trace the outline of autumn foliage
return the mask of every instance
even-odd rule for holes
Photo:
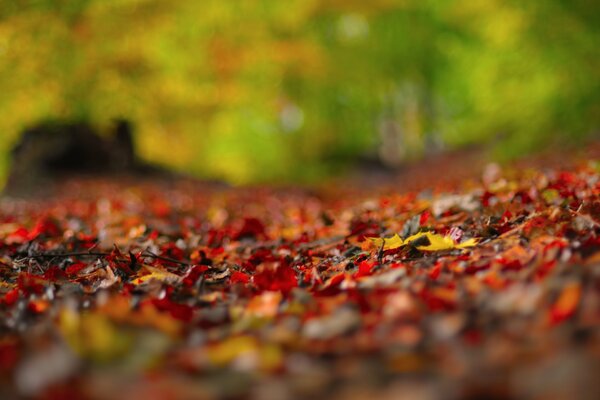
[[[578,169],[487,174],[481,183],[450,192],[402,193],[396,190],[329,194],[259,188],[219,189],[196,183],[130,185],[96,180],[71,182],[56,197],[25,201],[3,199],[0,205],[0,379],[5,396],[84,398],[138,398],[150,393],[157,398],[263,398],[267,396],[348,398],[350,389],[358,397],[406,394],[412,398],[584,398],[598,388],[594,373],[598,360],[600,229],[600,178],[598,164],[588,163]]]

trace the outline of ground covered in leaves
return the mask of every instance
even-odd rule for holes
[[[491,165],[478,181],[448,191],[428,190],[406,193],[400,188],[366,191],[337,188],[318,191],[254,188],[217,188],[190,182],[126,184],[103,181],[65,183],[58,195],[36,200],[3,199],[0,203],[0,397],[161,399],[216,398],[288,399],[313,397],[338,399],[389,398],[432,399],[488,398],[597,399],[600,350],[600,167],[588,161],[575,169],[505,172]]]

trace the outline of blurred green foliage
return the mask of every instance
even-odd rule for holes
[[[242,183],[291,179],[313,179],[359,155],[374,155],[391,165],[423,154],[428,148],[489,141],[499,143],[505,154],[520,153],[554,141],[573,141],[598,132],[600,111],[599,6],[592,0],[479,0],[323,0],[13,0],[0,2],[0,152],[5,170],[8,151],[22,128],[46,117],[88,119],[102,127],[121,116],[133,119],[139,129],[136,138],[142,157],[198,174]]]

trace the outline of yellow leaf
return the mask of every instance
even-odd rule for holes
[[[170,335],[177,336],[181,328],[181,324],[179,320],[173,318],[170,314],[161,312],[155,308],[152,304],[147,303],[143,303],[139,308],[135,309],[131,308],[130,300],[124,296],[113,296],[108,299],[105,304],[98,306],[97,311],[106,316],[117,323],[143,327],[153,327]]]
[[[478,244],[479,239],[475,238],[471,238],[457,245],[454,247],[462,249],[468,247],[472,247]]]
[[[154,267],[148,265],[144,265],[144,269],[150,273],[140,277],[133,280],[133,284],[139,285],[153,279],[164,282],[169,283],[175,283],[180,280],[180,276],[167,271],[160,268]]]
[[[265,371],[272,371],[277,369],[281,364],[283,356],[281,350],[278,346],[270,344],[261,344],[255,338],[248,336],[239,336],[237,337],[232,337],[221,342],[207,347],[206,354],[209,361],[216,366],[223,367],[236,362],[256,368]]]
[[[258,346],[258,345],[255,339],[249,336],[240,336],[238,337],[232,337],[221,342],[208,347],[206,352],[207,356],[211,363],[221,367],[229,364],[241,355],[255,352]]]
[[[455,247],[454,241],[448,236],[443,236],[429,232],[420,232],[406,239],[406,244],[409,244],[417,242],[415,246],[418,250],[427,251],[439,251],[451,249]],[[424,237],[428,240],[423,240]]]
[[[396,234],[389,238],[371,238],[373,237],[366,238],[369,240],[380,249],[383,245],[383,250],[389,250],[399,248],[406,244],[399,236],[400,235]]]
[[[389,238],[367,238],[380,249],[383,245],[383,250],[395,249],[407,245],[411,244],[420,251],[440,251],[454,249],[462,249],[474,246],[478,243],[478,239],[474,238],[467,240],[462,243],[456,244],[450,236],[444,236],[430,232],[420,232],[409,237],[405,240],[402,240],[397,233]]]
[[[81,356],[96,362],[107,362],[112,361],[122,356],[130,347],[133,339],[131,335],[124,330],[120,329],[115,325],[105,316],[98,313],[94,313],[80,314],[70,309],[64,308],[59,315],[58,326],[63,336],[72,349]]]

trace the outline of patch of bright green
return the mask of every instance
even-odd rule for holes
[[[600,129],[600,58],[596,55],[600,42],[600,8],[594,2],[550,0],[518,1],[426,0],[320,2],[312,0],[275,1],[163,0],[46,0],[26,3],[2,2],[0,8],[0,176],[5,176],[8,153],[20,130],[44,118],[84,118],[104,127],[115,117],[129,117],[139,126],[136,139],[143,158],[201,175],[223,178],[239,183],[313,179],[365,155],[378,157],[388,164],[421,156],[436,143],[451,146],[485,142],[497,144],[497,154],[506,159],[550,143],[578,142]]]

